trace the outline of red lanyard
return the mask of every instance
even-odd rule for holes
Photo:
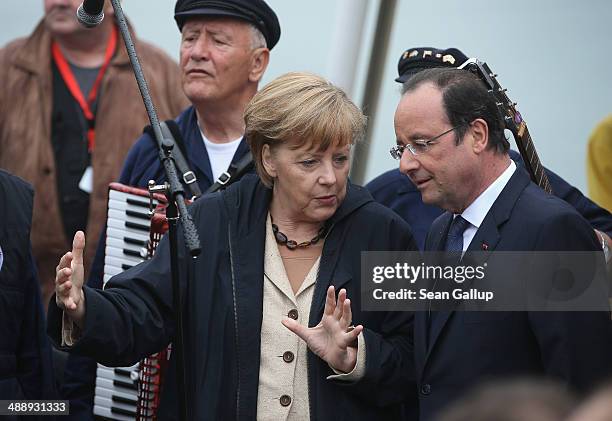
[[[116,49],[118,36],[117,30],[114,25],[112,32],[108,42],[105,54],[104,62],[99,72],[92,88],[86,100],[74,75],[57,42],[53,41],[52,46],[52,55],[62,77],[70,92],[81,108],[88,124],[87,138],[88,142],[88,149],[90,153],[93,151],[95,144],[94,122],[95,118],[91,108],[96,99],[101,82]]]

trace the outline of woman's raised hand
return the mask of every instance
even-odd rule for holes
[[[363,329],[362,325],[351,328],[352,316],[350,301],[346,296],[346,289],[341,289],[338,295],[338,300],[335,299],[334,287],[330,286],[327,291],[326,300],[323,317],[318,325],[312,328],[305,327],[295,320],[287,318],[282,321],[283,325],[300,337],[314,353],[336,370],[345,373],[352,371],[356,364],[357,356],[357,338]]]

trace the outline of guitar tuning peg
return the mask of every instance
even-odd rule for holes
[[[495,104],[499,107],[502,107],[503,105],[503,103],[502,102],[498,102]]]
[[[517,106],[517,102],[513,102],[512,104],[513,106]]]

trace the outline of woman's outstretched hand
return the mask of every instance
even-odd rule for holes
[[[362,325],[351,327],[352,317],[350,301],[346,296],[346,289],[341,289],[338,295],[338,299],[336,302],[334,287],[330,286],[327,291],[325,306],[323,316],[320,322],[317,326],[310,328],[304,326],[292,319],[286,318],[282,321],[283,325],[300,337],[314,353],[329,364],[335,370],[346,373],[350,372],[354,369],[357,359],[357,338],[363,329]]]
[[[55,289],[56,295],[56,303],[58,307],[64,310],[65,314],[71,318],[78,326],[82,326],[84,319],[85,309],[84,294],[82,289],[84,280],[83,253],[85,245],[85,236],[82,231],[78,231],[75,235],[73,241],[72,251],[65,254],[61,257],[59,264],[56,269]]]

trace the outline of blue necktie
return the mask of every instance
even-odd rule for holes
[[[464,232],[471,224],[459,214],[453,220],[449,229],[445,245],[445,251],[450,252],[453,256],[458,255],[456,257],[455,264],[459,262],[463,248],[463,236]],[[437,311],[431,311],[431,302],[430,305],[428,315],[429,326],[428,327],[428,347],[433,341],[432,333],[440,328],[439,323],[440,325],[441,320],[438,316]]]
[[[445,245],[445,250],[451,252],[463,252],[463,236],[464,232],[471,224],[460,215],[458,215],[453,220],[449,229]]]

